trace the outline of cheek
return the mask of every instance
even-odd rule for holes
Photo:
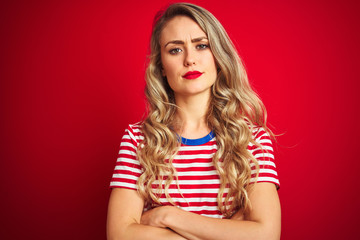
[[[210,64],[212,68],[216,71],[217,67],[215,59],[213,55],[211,53],[211,56],[209,58],[209,66]]]
[[[178,63],[175,62],[177,61],[173,61],[165,60],[163,63],[163,71],[165,75],[169,78],[169,77],[173,77],[177,75],[178,71]]]

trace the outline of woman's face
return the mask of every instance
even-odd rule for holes
[[[217,71],[214,57],[209,47],[207,36],[201,29],[198,24],[188,17],[184,16],[177,16],[167,22],[160,36],[162,71],[163,76],[166,76],[168,82],[175,94],[176,98],[180,96],[188,96],[206,93],[205,95],[209,96],[211,86],[214,84],[217,76]]]

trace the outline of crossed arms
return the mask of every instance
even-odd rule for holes
[[[143,213],[144,200],[133,190],[118,188],[113,189],[110,198],[109,203],[107,225],[107,234],[108,240],[128,239],[135,240],[153,239],[160,240],[164,239],[169,240],[179,240],[183,239],[196,240],[212,240],[223,239],[230,240],[234,239],[243,240],[253,239],[260,240],[280,240],[281,221],[280,204],[276,188],[274,184],[265,182],[256,184],[249,193],[249,197],[252,207],[250,211],[244,214],[237,213],[230,219],[217,219],[203,216],[182,210],[176,207],[170,206],[159,207]]]

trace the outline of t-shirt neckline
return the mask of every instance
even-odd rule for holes
[[[195,139],[189,139],[179,136],[178,137],[182,144],[187,145],[193,146],[197,145],[201,145],[206,143],[208,142],[215,137],[215,134],[212,130],[209,134],[201,138]]]

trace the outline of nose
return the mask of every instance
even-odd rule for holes
[[[186,67],[191,66],[196,64],[195,57],[195,53],[191,50],[187,50],[185,55],[184,64]]]

